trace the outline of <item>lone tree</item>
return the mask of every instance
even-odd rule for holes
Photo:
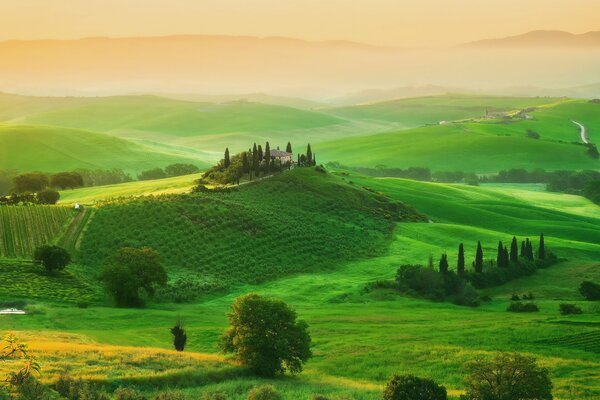
[[[431,379],[420,378],[412,375],[394,375],[387,384],[384,390],[383,399],[388,400],[447,400],[447,392],[445,387],[437,384]]]
[[[250,368],[258,375],[271,377],[286,372],[297,373],[302,371],[303,365],[313,356],[310,349],[311,339],[307,330],[308,326],[305,322],[297,319],[297,314],[284,302],[264,297],[257,294],[250,293],[237,298],[231,308],[228,318],[230,326],[221,339],[221,349],[227,353],[234,353],[240,362]]]
[[[34,252],[34,261],[39,264],[43,265],[48,273],[52,273],[63,270],[71,261],[71,257],[67,250],[54,245],[42,245],[44,246],[37,247]]]
[[[513,263],[517,263],[518,261],[518,245],[517,240],[515,236],[514,235],[511,243],[510,256],[510,262]]]
[[[176,325],[169,330],[173,336],[173,341],[175,349],[180,352],[184,351],[185,346],[187,341],[187,335],[183,327],[182,321],[178,318]]]
[[[540,239],[538,251],[538,258],[542,260],[545,258],[545,244],[543,232],[540,236]]]
[[[307,165],[312,165],[312,152],[310,144],[307,145],[306,157]]]
[[[224,158],[224,164],[223,164],[225,168],[227,168],[231,165],[230,156],[228,148],[225,149]]]
[[[106,291],[112,296],[119,307],[136,307],[143,306],[144,302],[141,297],[142,293],[149,297],[153,297],[156,287],[166,285],[167,281],[167,274],[160,262],[159,255],[156,251],[149,247],[137,248],[126,247],[120,249],[110,260],[102,272],[101,279],[104,282]]]
[[[60,198],[60,193],[54,190],[50,189],[45,189],[37,193],[36,197],[39,204],[45,204],[47,205],[56,204]]]
[[[476,253],[474,268],[475,266],[475,273],[479,273],[483,272],[483,252],[482,248],[481,243],[482,242],[478,241]]]
[[[442,273],[448,273],[448,269],[449,267],[447,257],[447,253],[446,255],[445,253],[441,255],[439,263],[439,272]]]
[[[468,400],[524,400],[553,400],[551,392],[552,386],[547,369],[538,366],[535,358],[521,355],[517,353],[500,353],[492,360],[478,359],[467,365],[468,375],[466,383],[467,389],[463,399]]]
[[[286,148],[286,152],[289,153],[293,153],[292,148],[292,146],[290,142],[288,142]]]
[[[463,243],[460,243],[458,251],[457,272],[460,277],[464,276],[465,272],[465,262],[464,251],[464,247]]]

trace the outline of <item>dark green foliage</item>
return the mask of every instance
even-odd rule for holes
[[[62,172],[54,174],[50,177],[50,186],[60,189],[73,189],[79,187],[83,187],[84,183],[82,175],[77,172]]]
[[[480,358],[468,364],[467,369],[468,374],[466,382],[467,389],[465,394],[460,398],[465,400],[552,400],[552,383],[547,369],[538,366],[535,358],[516,354],[500,353],[492,361]]]
[[[442,273],[447,273],[449,265],[448,266],[447,253],[446,255],[445,253],[441,255],[439,263],[439,272]]]
[[[348,185],[332,175],[300,168],[263,181],[258,185],[245,185],[235,190],[211,191],[189,195],[149,197],[108,204],[98,208],[81,243],[82,262],[99,268],[122,246],[149,246],[157,250],[165,260],[197,281],[206,282],[218,290],[233,284],[262,282],[294,273],[333,269],[341,263],[379,254],[387,248],[387,243],[391,239],[396,221],[423,221],[423,217],[412,209],[381,195]]]
[[[155,396],[153,400],[188,400],[188,399],[183,393],[175,391],[168,391],[170,392],[161,393]]]
[[[433,380],[425,378],[421,378],[411,375],[394,375],[387,384],[384,390],[383,397],[384,400],[447,400],[447,395],[446,388],[434,382]]]
[[[231,164],[230,157],[229,149],[227,148],[226,147],[224,155],[224,159],[223,164],[225,168],[228,168],[230,165]]]
[[[538,139],[540,138],[540,134],[537,132],[530,129],[527,129],[526,134],[528,138],[534,139]]]
[[[457,274],[462,278],[465,274],[465,264],[464,247],[463,243],[460,243],[458,251],[457,266]]]
[[[482,242],[478,241],[476,252],[475,261],[475,272],[479,273],[483,272],[483,252],[482,248],[481,243]]]
[[[147,397],[143,393],[136,389],[131,387],[119,387],[113,394],[115,400],[147,400]]]
[[[520,257],[525,258],[527,256],[525,240],[521,242],[520,253]]]
[[[47,272],[52,273],[63,270],[71,261],[71,255],[64,249],[54,245],[44,245],[35,249],[33,257],[34,261],[44,266]]]
[[[261,163],[263,161],[264,157],[262,146],[259,143],[257,151],[258,159],[259,163]]]
[[[518,261],[518,245],[517,240],[515,236],[513,236],[511,243],[510,253],[509,257],[509,261],[512,263],[517,263]]]
[[[38,205],[39,204],[52,205],[57,203],[60,198],[60,194],[57,191],[49,189],[45,189],[39,192],[38,192],[36,196]]]
[[[307,146],[306,157],[306,162],[309,166],[312,165],[312,160],[313,160],[311,147],[309,143]]]
[[[533,247],[532,242],[528,239],[530,238],[526,238],[525,249],[525,257],[530,261],[534,261],[533,251]]]
[[[538,251],[538,259],[543,260],[545,257],[545,247],[544,236],[542,233],[540,236],[540,239]]]
[[[538,312],[539,310],[538,306],[534,303],[533,302],[527,303],[523,303],[519,301],[515,301],[517,302],[513,302],[508,306],[507,311],[512,312],[520,312],[518,313],[527,312]]]
[[[591,181],[586,184],[583,190],[583,193],[585,197],[586,197],[595,203],[600,204],[600,179],[592,181]]]
[[[99,169],[95,170],[79,169],[75,171],[81,175],[83,179],[84,186],[95,186],[115,184],[133,181],[130,175],[126,174],[123,170],[115,168],[116,169],[106,170]]]
[[[4,170],[0,169],[0,196],[8,195],[14,185],[13,180],[17,175],[17,171],[13,170]]]
[[[163,169],[159,168],[155,168],[153,169],[148,170],[141,172],[138,176],[138,180],[146,180],[163,179],[167,177],[166,173]]]
[[[591,157],[596,159],[600,158],[600,153],[596,145],[592,143],[588,143],[585,145],[587,148],[587,154]]]
[[[293,153],[292,148],[292,146],[290,142],[288,142],[286,148],[286,152],[289,153]]]
[[[193,302],[194,301],[204,294],[222,291],[227,287],[225,283],[215,279],[198,279],[190,276],[186,276],[175,280],[175,281],[157,289],[155,297],[158,301],[181,303]]]
[[[252,293],[240,297],[234,302],[228,315],[229,327],[222,337],[221,347],[224,352],[233,353],[242,364],[247,366],[257,374],[263,376],[273,376],[287,372],[298,373],[302,371],[303,365],[313,356],[310,349],[311,339],[307,331],[308,325],[303,321],[297,319],[297,313],[282,301],[267,298]]]
[[[268,174],[270,172],[271,158],[270,146],[268,141],[266,142],[265,151],[265,167],[264,165],[265,173]]]
[[[56,391],[64,398],[68,400],[110,400],[110,396],[100,387],[96,384],[79,379],[72,378],[68,373],[64,372],[60,376],[54,386]]]
[[[278,393],[272,385],[263,385],[258,387],[253,388],[249,391],[247,399],[250,400],[281,400],[282,396]]]
[[[582,314],[583,310],[575,304],[561,303],[559,306],[559,310],[562,316],[563,315],[571,315]]]
[[[112,256],[107,265],[102,271],[101,278],[105,285],[106,290],[114,299],[117,305],[122,307],[135,306],[141,306],[144,302],[140,296],[143,291],[147,296],[153,297],[156,287],[164,286],[167,282],[167,274],[160,262],[158,253],[149,247],[139,248],[123,247],[116,254]]]
[[[250,171],[250,162],[248,156],[248,152],[243,152],[242,155],[242,170],[244,174],[248,174]]]
[[[180,352],[184,350],[187,340],[187,335],[183,327],[182,321],[178,320],[175,326],[170,329],[170,331],[173,336],[173,341],[175,349]]]
[[[13,178],[13,190],[18,193],[31,192],[38,192],[48,187],[49,185],[49,180],[47,175],[37,172],[33,172],[35,173],[30,173],[19,175]]]
[[[498,267],[507,267],[508,265],[508,258],[507,258],[505,253],[505,249],[501,241],[499,241],[498,246],[498,250],[496,262]]]
[[[46,386],[41,383],[35,378],[32,376],[30,376],[17,386],[17,396],[14,400],[58,400],[58,396]],[[93,397],[89,400],[95,400]],[[106,400],[110,400],[107,397]]]
[[[591,301],[595,301],[600,300],[600,285],[590,281],[585,281],[580,284],[579,291],[584,298]]]
[[[193,174],[200,172],[199,168],[192,164],[177,163],[166,166],[164,170],[167,176],[172,177]]]

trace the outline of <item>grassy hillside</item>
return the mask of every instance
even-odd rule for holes
[[[0,124],[0,169],[15,169],[22,172],[33,171],[55,172],[80,168],[99,169],[120,168],[128,172],[133,173],[156,167],[163,167],[169,164],[179,162],[191,162],[201,166],[206,166],[202,162],[162,152],[155,151],[115,137],[86,131],[46,126],[24,125]]]
[[[57,307],[45,302],[35,305],[40,312],[26,317],[0,316],[2,325],[29,337],[51,381],[64,362],[78,366],[77,373],[116,386],[116,381],[137,383],[148,393],[178,386],[192,398],[219,391],[234,400],[246,399],[248,390],[256,384],[273,383],[284,395],[284,400],[307,399],[318,392],[337,399],[345,396],[358,400],[380,399],[382,387],[392,373],[411,373],[432,378],[445,385],[455,400],[464,388],[464,364],[479,355],[489,356],[498,351],[517,351],[537,357],[550,370],[556,399],[592,400],[600,396],[598,381],[597,326],[600,321],[592,303],[583,301],[576,288],[583,279],[600,280],[599,256],[600,208],[579,197],[528,190],[528,186],[498,187],[476,187],[415,182],[398,179],[375,179],[356,175],[323,177],[305,169],[245,188],[241,192],[218,195],[218,212],[230,216],[231,228],[216,224],[207,211],[197,214],[187,201],[180,204],[191,220],[204,226],[198,241],[203,248],[212,246],[211,232],[230,239],[235,225],[247,227],[237,208],[249,207],[259,230],[278,217],[289,223],[288,212],[300,213],[296,223],[309,230],[314,221],[299,211],[303,206],[316,215],[323,232],[318,245],[303,238],[286,240],[291,255],[300,252],[305,257],[321,248],[334,253],[348,241],[354,248],[366,249],[374,243],[371,236],[361,232],[359,242],[347,231],[333,231],[337,223],[366,225],[366,218],[382,221],[377,214],[365,213],[377,199],[373,194],[380,192],[391,201],[405,201],[432,217],[433,223],[399,222],[385,251],[370,252],[370,258],[338,259],[333,269],[330,258],[319,255],[309,258],[316,268],[266,283],[241,285],[228,294],[204,298],[192,305],[156,304],[145,310],[94,307],[84,310],[73,307]],[[465,242],[468,265],[473,258],[476,240],[483,242],[486,260],[494,257],[498,239],[507,240],[514,234],[535,238],[543,229],[548,248],[568,260],[536,274],[487,291],[493,299],[474,309],[404,297],[388,290],[364,292],[366,283],[392,277],[400,264],[426,262],[428,255],[447,251],[453,267],[458,242]],[[293,379],[258,380],[233,367],[217,355],[218,337],[226,325],[225,313],[235,297],[250,291],[280,298],[293,305],[310,326],[315,356],[306,366],[306,371]],[[170,349],[171,339],[168,329],[178,317],[184,319],[188,333],[188,348],[181,357],[160,349]],[[514,314],[505,311],[512,293],[521,293],[534,292],[540,313]],[[117,350],[130,363],[130,372],[118,368],[110,375],[106,360],[111,360]],[[564,301],[581,305],[584,315],[560,316],[557,306]],[[240,244],[224,238],[219,249],[211,252],[230,261],[233,249]],[[242,250],[247,258],[261,259],[264,246],[254,239],[253,247]],[[137,219],[142,216],[133,209],[146,204],[139,200],[123,207]],[[268,219],[251,199],[255,198],[272,211]],[[279,255],[284,251],[273,239],[268,253]],[[222,266],[233,275],[241,274],[235,263]],[[107,242],[91,229],[85,234],[89,242],[95,237]],[[318,198],[316,212],[305,197]],[[172,228],[159,230],[166,238],[172,237]],[[332,232],[344,232],[344,240],[335,240]],[[147,222],[145,228],[158,232],[159,228]],[[208,203],[207,198],[197,197],[195,203]],[[169,365],[179,365],[183,372],[174,371]],[[282,264],[295,261],[284,255]],[[283,185],[295,195],[284,195]],[[75,273],[91,276],[86,272],[75,269]],[[348,199],[343,206],[335,199]],[[113,240],[121,241],[119,230]],[[62,348],[61,358],[54,356]]]
[[[486,110],[490,112],[519,110],[528,107],[557,103],[562,100],[549,98],[503,97],[451,94],[445,95],[410,98],[360,105],[330,109],[331,113],[345,118],[394,122],[401,128],[415,127],[427,124],[436,124],[442,121],[450,121],[481,117],[485,116]]]
[[[84,265],[99,266],[121,246],[149,246],[158,250],[173,275],[184,275],[206,281],[216,281],[224,284],[263,281],[293,273],[333,268],[342,261],[376,254],[384,249],[391,236],[396,220],[417,217],[402,205],[390,201],[386,197],[349,185],[338,178],[309,168],[294,170],[255,184],[246,185],[229,193],[211,193],[126,200],[100,206],[88,227],[81,245],[81,260]],[[331,243],[325,249],[322,243]]]
[[[199,179],[202,174],[192,174],[183,176],[161,179],[129,182],[120,184],[81,188],[70,190],[65,190],[60,192],[61,197],[58,204],[73,204],[77,202],[88,205],[101,201],[126,197],[131,197],[168,194],[178,194],[190,192],[195,185],[195,181]]]
[[[489,173],[508,168],[544,168],[549,170],[566,169],[598,169],[600,165],[599,161],[588,156],[584,146],[554,141],[538,140],[527,138],[524,131],[518,135],[510,135],[501,125],[493,125],[494,131],[484,132],[484,128],[493,126],[486,124],[469,123],[430,126],[369,136],[348,138],[320,144],[315,149],[321,162],[328,161],[338,161],[346,165],[370,166],[383,165],[390,167],[428,167],[433,170],[444,171],[459,170],[483,173]]]
[[[74,211],[68,208],[59,206],[0,206],[0,257],[17,258],[31,258],[36,247],[42,244],[53,243],[66,228],[74,216]]]

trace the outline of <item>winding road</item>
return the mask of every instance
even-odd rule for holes
[[[586,130],[584,126],[578,122],[572,120],[572,122],[578,126],[579,126],[580,130],[581,140],[584,142],[582,143],[588,144],[590,143],[588,138],[586,134]]]

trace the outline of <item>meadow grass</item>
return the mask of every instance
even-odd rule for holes
[[[425,183],[396,179],[375,179],[353,174],[339,178],[318,176],[306,169],[293,175],[283,174],[269,187],[266,180],[234,195],[236,207],[258,201],[275,216],[288,207],[298,213],[294,205],[310,208],[319,196],[327,201],[314,203],[321,209],[329,202],[328,215],[319,215],[317,219],[339,224],[338,216],[350,224],[349,215],[335,210],[342,205],[333,200],[346,197],[353,208],[366,201],[363,192],[410,204],[433,219],[433,223],[398,222],[392,235],[386,239],[387,248],[353,260],[338,260],[334,268],[329,267],[280,277],[261,284],[239,283],[224,294],[203,296],[193,304],[153,304],[142,310],[95,306],[85,309],[47,298],[32,303],[39,309],[34,315],[0,317],[3,330],[21,331],[37,350],[43,365],[48,365],[48,380],[53,380],[59,370],[70,364],[77,366],[77,374],[115,386],[121,383],[137,384],[149,393],[177,386],[194,399],[206,393],[220,392],[232,399],[244,399],[251,387],[269,382],[284,394],[284,399],[308,399],[317,392],[340,400],[344,395],[354,399],[379,399],[383,385],[392,373],[410,373],[430,377],[445,385],[454,399],[464,390],[464,364],[479,355],[490,356],[497,351],[517,351],[537,357],[550,370],[556,399],[594,399],[600,396],[597,349],[600,317],[593,303],[584,301],[576,289],[582,280],[599,280],[598,217],[580,212],[581,205],[594,209],[579,197],[545,192],[541,202],[537,202],[542,193],[523,189]],[[501,286],[483,291],[493,298],[476,309],[406,297],[391,290],[364,291],[370,281],[392,279],[398,266],[408,263],[425,263],[429,254],[449,253],[451,268],[455,265],[455,248],[460,241],[466,244],[468,265],[473,258],[476,240],[483,241],[486,259],[494,258],[497,240],[509,240],[514,234],[535,239],[543,228],[548,249],[569,260]],[[218,355],[218,338],[225,328],[227,308],[237,296],[253,291],[289,302],[310,326],[315,356],[300,376],[271,380],[256,379]],[[534,293],[541,312],[529,314],[506,313],[512,294]],[[187,352],[182,355],[160,349],[171,349],[170,328],[179,317],[183,320],[189,335]],[[561,302],[576,303],[584,309],[583,315],[562,316],[557,309]],[[75,267],[74,276],[90,276],[89,267]],[[370,245],[364,241],[351,243],[355,252]],[[128,368],[115,367],[115,352]],[[321,239],[321,248],[329,248],[334,239]],[[331,262],[326,258],[311,259],[315,264]],[[264,200],[278,196],[280,201],[272,204]],[[232,210],[212,206],[229,214]],[[248,257],[259,258],[259,252]],[[198,221],[211,221],[209,216]]]

